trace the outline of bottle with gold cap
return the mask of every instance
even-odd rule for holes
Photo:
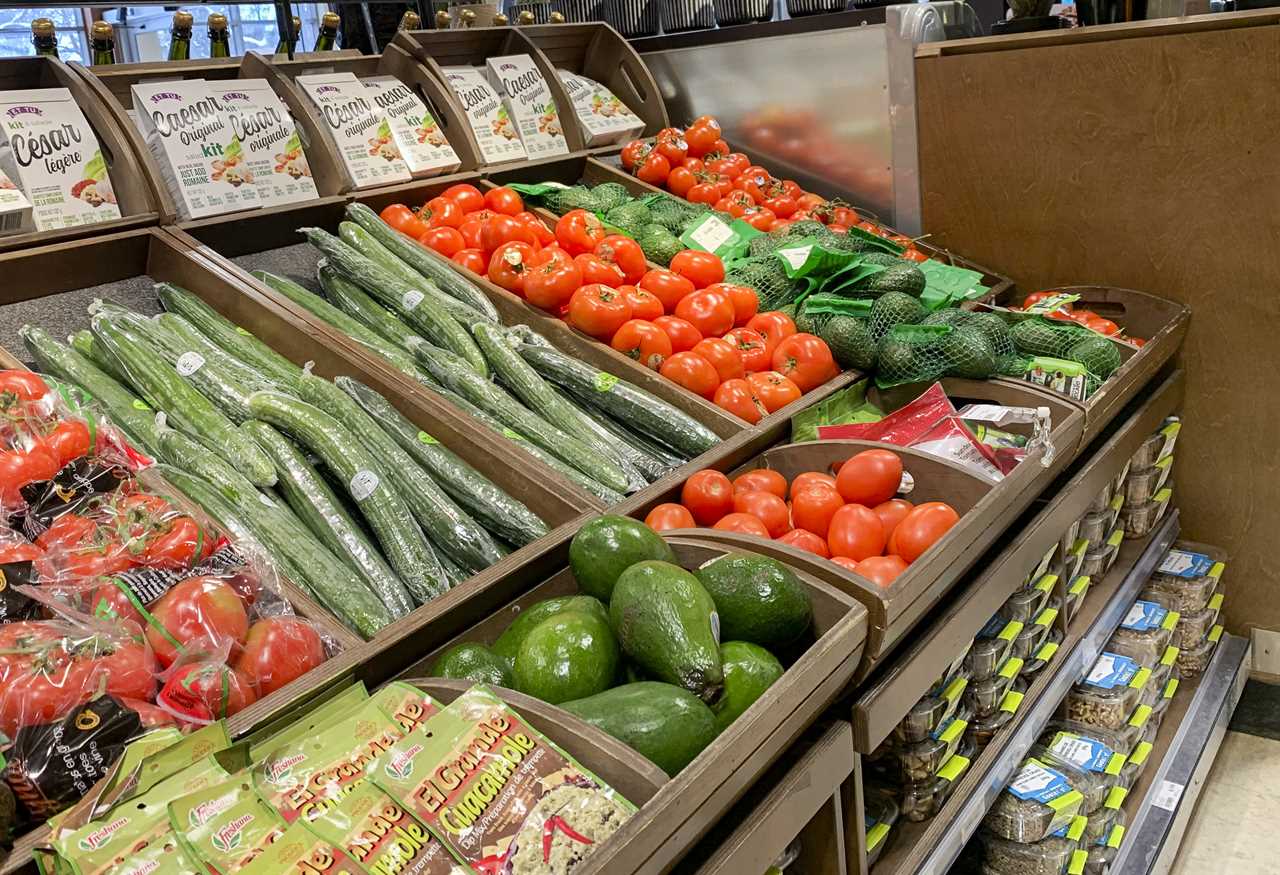
[[[167,60],[189,60],[192,35],[193,18],[192,14],[183,10],[174,13],[171,34],[171,41]]]
[[[404,12],[399,24],[398,30],[412,31],[422,29],[421,19],[417,12],[410,10]]]
[[[549,22],[555,24],[566,23],[566,16],[560,11],[551,11],[549,18]]]
[[[477,16],[475,10],[467,8],[469,9],[463,9],[459,14],[459,19],[463,28],[471,28],[475,24]]]
[[[55,28],[51,18],[37,18],[31,23],[32,35],[32,40],[37,56],[43,56],[58,57],[57,41]]]
[[[319,34],[313,50],[318,52],[336,49],[337,37],[341,21],[337,13],[330,11],[324,13],[322,17]]]
[[[299,16],[292,16],[292,28],[293,38],[291,43],[286,33],[282,31],[275,49],[275,54],[287,54],[291,51],[295,51],[300,38],[302,22]]]
[[[104,21],[99,20],[94,22],[91,27],[92,61],[93,66],[111,65],[115,63],[114,48],[114,34],[112,25]]]
[[[505,14],[497,13],[492,17],[492,25],[496,27],[501,27],[509,25],[509,18]]]
[[[210,43],[210,58],[229,58],[231,54],[228,21],[224,14],[217,12],[211,12],[208,17],[208,35]]]
[[[526,26],[534,24],[536,20],[535,14],[530,10],[526,9],[521,11],[518,16],[518,24],[522,26]]]
[[[435,17],[435,27],[439,30],[446,30],[451,28],[451,15],[447,10],[441,9],[436,12]]]

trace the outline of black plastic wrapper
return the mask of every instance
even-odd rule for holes
[[[80,513],[97,497],[114,492],[130,475],[123,467],[82,458],[64,466],[52,480],[29,484],[21,489],[21,495],[28,505],[20,520],[22,531],[34,541],[58,518],[68,513]]]
[[[14,588],[20,586],[31,586],[39,584],[39,576],[33,561],[18,561],[16,562],[0,562],[0,624],[36,619],[40,616],[39,605],[32,599]]]

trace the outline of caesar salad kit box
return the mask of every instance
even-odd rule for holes
[[[389,121],[392,135],[409,170],[415,175],[432,176],[450,172],[460,167],[461,162],[429,108],[410,87],[393,76],[372,76],[360,80]]]
[[[509,55],[486,59],[486,70],[489,82],[500,96],[515,126],[525,150],[530,158],[538,158],[569,153],[557,105],[547,82],[529,55]]]
[[[557,74],[573,103],[573,107],[587,145],[591,147],[622,142],[640,136],[646,124],[606,87],[587,77],[559,68]]]
[[[526,159],[528,155],[506,106],[479,69],[468,66],[442,67],[448,85],[459,99],[478,142],[484,163],[491,164]]]
[[[135,119],[154,158],[167,188],[173,197],[181,220],[201,218],[259,206],[256,187],[244,159],[244,152],[226,119],[222,104],[204,79],[138,83],[131,86]]]
[[[352,72],[297,76],[295,81],[315,106],[326,128],[330,131],[343,162],[357,188],[409,181],[412,176],[393,135],[387,113],[378,106],[372,95]]]
[[[231,134],[239,145],[244,166],[244,174],[253,185],[242,188],[242,196],[255,188],[257,200],[263,207],[318,198],[318,192],[292,116],[266,79],[229,79],[209,82],[209,87],[222,106]],[[252,202],[246,195],[245,204]]]
[[[122,217],[108,175],[107,165],[94,132],[67,88],[49,88],[0,92],[0,115],[4,136],[0,140],[0,172],[8,184],[0,183],[0,229],[43,231],[98,223]]]

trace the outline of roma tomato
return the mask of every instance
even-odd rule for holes
[[[841,555],[860,561],[872,556],[879,556],[885,548],[885,535],[879,518],[871,509],[859,504],[845,504],[832,516],[827,537],[829,549],[833,555]]]
[[[148,624],[144,630],[149,643],[163,667],[169,665],[180,655],[176,644],[188,650],[203,648],[214,649],[229,643],[235,651],[250,627],[243,603],[235,591],[222,578],[200,575],[180,582],[148,608],[157,625]]]
[[[605,261],[593,254],[584,253],[575,257],[574,261],[582,274],[584,284],[600,283],[615,288],[625,283],[625,278],[620,268],[616,265]]]
[[[745,379],[728,379],[716,388],[713,401],[716,405],[727,411],[752,424],[758,423],[768,412],[761,401],[757,398]]]
[[[514,216],[524,211],[524,205],[522,199],[518,193],[512,189],[504,186],[488,190],[484,195],[484,206],[488,209],[500,214]]]
[[[483,250],[477,247],[463,249],[453,255],[450,260],[471,272],[478,275],[486,274],[488,264]]]
[[[676,316],[664,315],[653,320],[653,324],[665,333],[669,338],[674,352],[687,352],[692,350],[703,338],[697,328],[687,321]]]
[[[420,219],[426,222],[429,228],[444,227],[458,228],[464,220],[464,214],[461,208],[455,201],[442,197],[437,197],[428,201],[419,214]]]
[[[900,557],[908,564],[914,562],[958,522],[959,516],[951,506],[943,502],[926,502],[915,507],[895,528],[889,546],[889,552]]]
[[[752,470],[740,475],[732,481],[735,495],[741,492],[752,491],[763,491],[774,495],[781,499],[785,499],[788,485],[784,476],[775,470],[761,468]]]
[[[663,363],[659,370],[663,376],[699,395],[710,400],[714,397],[715,390],[720,385],[720,378],[713,365],[705,359],[691,352],[679,352],[674,354]]]
[[[673,313],[681,299],[694,292],[693,284],[687,279],[665,268],[655,268],[646,272],[639,281],[638,286],[656,296],[662,303],[665,312]]]
[[[782,340],[796,333],[796,327],[793,320],[784,313],[777,311],[769,311],[763,313],[759,313],[747,322],[747,327],[757,331],[765,338],[766,346],[771,362],[774,353]]]
[[[903,467],[900,457],[894,452],[884,449],[872,449],[857,453],[842,465],[837,475],[837,488],[846,501],[863,505],[872,508],[887,502],[896,495],[902,479]]]
[[[796,528],[775,540],[801,550],[809,552],[823,558],[830,558],[829,549],[824,539],[809,531],[801,528]]]
[[[456,184],[443,191],[441,196],[457,203],[464,213],[471,213],[484,208],[485,201],[484,196],[476,186],[469,184]]]
[[[736,328],[725,335],[724,339],[734,345],[742,359],[745,370],[748,374],[769,369],[771,363],[764,337],[754,330],[746,327]]]
[[[656,150],[648,154],[634,170],[635,176],[642,181],[655,186],[662,186],[666,181],[672,169],[670,161],[663,155]]]
[[[721,337],[733,328],[733,306],[728,295],[718,292],[702,290],[683,297],[675,307],[675,315],[693,325],[705,337]]]
[[[683,198],[687,196],[689,192],[698,182],[694,170],[684,166],[677,166],[672,169],[668,176],[666,184],[669,191],[679,197]]]
[[[537,244],[537,238],[533,231],[524,223],[512,216],[497,215],[484,222],[481,231],[481,240],[482,248],[486,251],[492,252],[508,242],[519,242],[532,247]]]
[[[671,341],[667,334],[653,323],[638,319],[632,319],[619,328],[610,342],[612,348],[619,351],[653,370],[659,370],[663,363],[671,356],[673,351]]]
[[[802,393],[797,385],[785,376],[773,371],[764,371],[751,374],[747,379],[752,388],[770,413],[776,412],[801,397]]]
[[[592,283],[583,286],[573,293],[569,303],[569,322],[578,329],[596,338],[610,340],[626,322],[631,319],[631,308],[625,296],[612,287],[598,283]]]
[[[582,285],[582,273],[574,262],[549,258],[543,263],[529,267],[523,277],[523,294],[529,302],[541,308],[555,312],[568,303],[573,295]],[[521,244],[508,244],[516,246]]]
[[[719,530],[730,531],[770,539],[769,531],[765,523],[754,516],[746,513],[734,512],[723,517],[714,524],[713,528]]]
[[[692,282],[697,290],[723,281],[725,272],[722,260],[713,253],[694,250],[685,250],[676,254],[670,264],[670,269]]]
[[[906,569],[907,565],[900,557],[893,555],[888,556],[871,556],[857,563],[854,569],[860,575],[882,588],[887,588]]]
[[[708,360],[716,369],[722,381],[739,380],[744,377],[745,373],[741,357],[731,343],[719,338],[704,338],[690,350]]]
[[[664,503],[656,506],[649,512],[645,519],[645,524],[655,531],[664,531],[696,527],[696,523],[692,514],[687,508],[679,504],[671,503]]]
[[[779,537],[792,529],[789,510],[785,501],[772,493],[761,491],[734,492],[734,511],[751,515],[764,524],[771,538]]]
[[[812,486],[825,486],[834,490],[836,486],[835,478],[823,472],[809,471],[796,476],[790,485],[790,490],[793,497],[800,492]]]
[[[456,254],[467,247],[467,242],[460,230],[452,227],[443,226],[428,229],[419,239],[420,243],[448,258],[452,258]]]
[[[632,318],[652,321],[651,320],[661,317],[664,311],[661,301],[651,293],[632,285],[624,285],[618,288],[626,297],[632,308]]]
[[[681,488],[681,504],[689,510],[699,526],[711,526],[733,510],[733,485],[724,474],[711,468],[694,473],[688,478]]]
[[[574,209],[562,216],[557,223],[555,230],[555,237],[560,246],[571,255],[575,255],[591,252],[607,235],[603,224],[597,216],[582,209]]]
[[[844,506],[843,500],[834,489],[816,483],[797,492],[793,487],[791,503],[791,518],[794,526],[812,532],[825,540],[828,536],[829,526],[836,512]]]
[[[491,281],[503,288],[523,295],[526,276],[528,272],[530,260],[535,252],[530,244],[522,242],[508,242],[500,245],[491,256],[488,268],[488,276]]]
[[[321,664],[326,657],[323,642],[313,626],[300,618],[281,616],[259,619],[248,631],[243,650],[231,667],[244,678],[259,697],[268,695]]]
[[[880,519],[883,526],[887,544],[898,524],[904,519],[914,506],[911,502],[904,499],[894,498],[877,505],[872,508]]]
[[[813,334],[798,333],[784,338],[775,349],[772,358],[773,369],[792,380],[804,392],[810,391],[839,375],[839,369],[825,341]]]
[[[636,241],[623,235],[608,235],[595,247],[594,255],[607,263],[616,265],[624,277],[625,283],[636,284],[648,270],[644,252]]]

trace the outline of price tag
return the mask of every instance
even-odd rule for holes
[[[1152,806],[1171,812],[1176,810],[1186,786],[1166,780],[1162,780],[1159,786],[1155,788],[1152,794]]]
[[[807,260],[812,249],[812,245],[807,245],[801,247],[776,250],[776,254],[788,262],[792,268],[798,270]]]
[[[733,230],[721,220],[713,216],[710,216],[690,232],[690,238],[707,251],[714,253],[717,249],[734,236]]]
[[[404,309],[408,311],[412,311],[424,300],[425,296],[423,293],[417,290],[409,290],[404,293],[401,298],[401,302]]]
[[[350,494],[357,501],[363,501],[372,495],[377,488],[380,482],[378,475],[374,472],[369,470],[360,470],[352,477],[349,487]]]
[[[200,353],[193,351],[189,351],[179,356],[176,362],[175,367],[179,375],[185,377],[195,373],[205,364],[205,359]]]

